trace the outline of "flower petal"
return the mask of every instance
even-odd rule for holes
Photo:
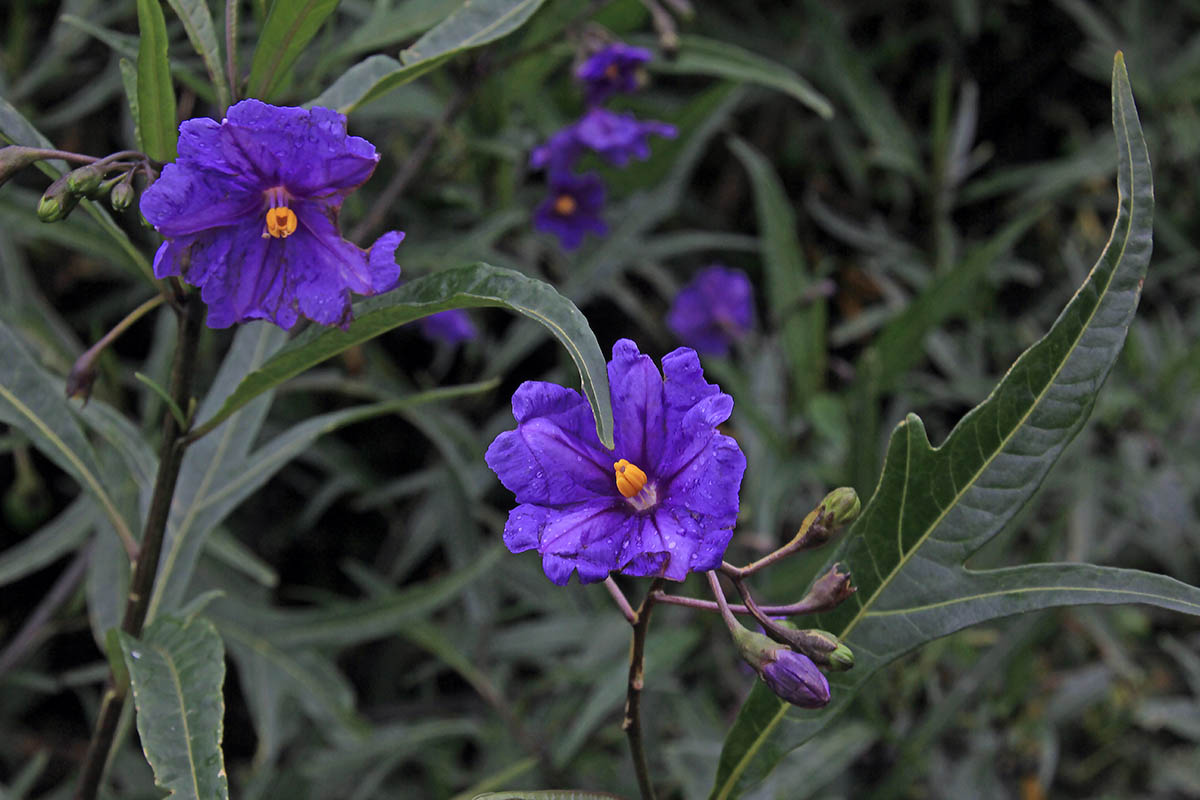
[[[230,107],[220,129],[224,156],[239,172],[258,176],[265,188],[282,184],[294,195],[305,197],[337,197],[335,204],[340,202],[340,198],[369,178],[379,159],[374,147],[363,138],[347,135],[345,116],[326,108],[305,109],[273,106],[249,98]]]
[[[559,509],[535,505],[520,505],[511,512],[505,528],[504,540],[511,552],[519,552],[536,547],[543,555],[543,569],[549,579],[560,586],[566,584],[572,572],[577,570],[582,584],[601,581],[616,568],[616,555],[622,541],[629,537],[631,529],[636,527],[637,520],[611,501],[596,500]]]
[[[640,353],[635,343],[627,339],[622,339],[614,344],[608,374],[614,417],[615,455],[627,459],[645,470],[656,472],[663,452],[666,436],[663,402],[663,379],[652,359]]]
[[[267,209],[262,193],[241,178],[210,170],[194,169],[185,164],[167,164],[158,179],[143,193],[140,203],[141,214],[164,236],[169,238],[190,235],[212,228],[238,224],[250,217],[259,217]]]
[[[518,503],[563,504],[601,498],[611,502],[616,494],[610,456],[601,447],[596,436],[592,412],[586,401],[576,391],[549,383],[528,381],[519,387],[512,400],[514,415],[519,423],[516,430],[503,432],[492,442],[485,455],[485,461],[506,487],[515,494]]]
[[[661,507],[675,510],[680,517],[683,511],[697,522],[706,538],[715,529],[731,528],[736,521],[739,509],[739,490],[746,466],[746,459],[735,439],[715,432],[695,456],[675,472],[660,497],[664,498]]]

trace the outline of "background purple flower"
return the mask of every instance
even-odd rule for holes
[[[536,548],[542,556],[544,573],[555,583],[563,586],[575,570],[584,584],[602,580],[612,572],[683,580],[689,571],[706,571],[720,564],[739,510],[738,494],[746,462],[737,442],[715,430],[731,414],[733,399],[705,381],[697,354],[682,347],[662,358],[662,372],[627,339],[616,342],[608,370],[614,417],[615,449],[603,449],[597,437],[590,405],[576,391],[545,382],[524,382],[511,401],[518,428],[498,435],[484,457],[504,485],[516,495],[517,506],[510,513],[504,532],[504,543],[514,554]]]
[[[367,252],[341,238],[336,220],[343,198],[369,178],[379,159],[373,146],[363,138],[347,135],[345,116],[325,108],[304,109],[272,106],[256,100],[245,100],[229,108],[225,120],[193,119],[181,124],[177,161],[164,167],[161,177],[142,195],[141,213],[166,240],[155,255],[154,272],[160,278],[176,274],[201,289],[201,298],[209,305],[208,326],[219,329],[249,319],[268,319],[289,330],[301,316],[326,325],[347,325],[351,319],[350,292],[371,296],[394,287],[400,274],[393,255],[404,234],[394,231],[383,234]]]
[[[703,354],[726,355],[731,342],[745,334],[754,326],[754,298],[752,284],[744,272],[719,265],[713,265],[699,272],[677,295],[667,316],[667,324],[682,342]]]
[[[538,230],[557,235],[563,248],[570,250],[579,247],[586,232],[604,235],[607,231],[607,226],[600,215],[604,205],[605,191],[602,181],[594,173],[578,176],[568,173],[550,175],[549,196],[534,212],[534,227]]]
[[[654,135],[672,139],[678,134],[675,126],[654,120],[640,121],[631,113],[614,112],[603,108],[591,108],[574,126],[574,137],[580,144],[594,151],[611,164],[624,167],[632,157],[643,161],[650,156],[648,137]]]
[[[576,135],[575,125],[573,124],[556,131],[544,144],[532,150],[529,160],[529,167],[536,170],[547,169],[552,175],[570,172],[584,148]]]
[[[618,42],[607,46],[586,59],[576,70],[576,77],[585,84],[586,100],[589,105],[598,105],[618,92],[629,93],[639,89],[641,67],[654,56],[649,50]]]
[[[448,344],[456,344],[476,338],[478,334],[476,327],[466,312],[461,309],[452,309],[421,318],[419,322],[422,333],[426,338],[444,342]]]

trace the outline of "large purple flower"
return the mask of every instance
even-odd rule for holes
[[[576,175],[569,173],[551,174],[548,197],[534,212],[534,227],[538,230],[557,235],[563,248],[570,250],[579,247],[586,232],[604,235],[607,231],[607,226],[600,215],[604,205],[605,191],[602,181],[595,174]]]
[[[643,161],[650,156],[648,137],[654,135],[672,139],[678,134],[675,126],[655,120],[640,121],[631,113],[616,112],[602,108],[592,108],[573,125],[576,140],[585,147],[594,151],[611,164],[623,168],[632,157]]]
[[[746,462],[737,442],[715,430],[731,414],[733,399],[705,381],[697,355],[682,347],[662,358],[662,372],[627,339],[616,342],[608,370],[614,418],[615,449],[608,450],[599,443],[589,405],[576,391],[545,382],[524,382],[511,401],[518,428],[498,435],[484,457],[504,485],[516,495],[517,506],[509,514],[503,541],[514,554],[536,548],[542,555],[544,573],[555,583],[563,586],[576,569],[583,584],[599,581],[615,571],[628,575],[684,579],[689,571],[706,571],[719,566],[739,510],[738,494]]]
[[[325,108],[278,107],[246,99],[229,108],[225,120],[198,118],[181,123],[177,162],[166,165],[160,178],[143,194],[140,210],[166,240],[155,255],[154,272],[159,279],[176,274],[201,289],[201,298],[209,305],[208,326],[219,329],[249,319],[268,319],[289,330],[301,316],[326,325],[347,325],[351,319],[350,292],[371,296],[394,287],[400,274],[393,255],[404,234],[396,231],[384,233],[367,252],[341,238],[336,221],[343,198],[369,178],[379,159],[374,147],[363,138],[347,135],[345,116]]]
[[[636,91],[642,82],[642,66],[650,60],[653,54],[648,50],[618,42],[607,46],[589,57],[576,70],[576,77],[585,84],[587,103],[596,106],[618,92],[628,93]]]
[[[754,307],[753,288],[745,273],[719,265],[713,265],[699,272],[690,283],[678,293],[667,316],[667,324],[683,342],[703,354],[726,355],[732,340],[739,338],[752,328],[754,323]]]

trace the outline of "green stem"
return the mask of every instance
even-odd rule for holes
[[[135,637],[140,636],[145,622],[170,509],[183,457],[187,446],[186,432],[178,423],[173,414],[164,413],[163,436],[155,485],[129,589],[121,630]],[[108,753],[113,745],[117,726],[129,685],[110,680],[84,763],[78,788],[74,796],[76,800],[94,800],[97,795]],[[200,298],[193,293],[177,299],[182,307],[177,347],[170,377],[170,395],[178,406],[185,407],[191,395],[191,385],[204,311]]]
[[[656,578],[651,584],[650,588],[634,616],[626,703],[622,727],[629,741],[634,768],[642,800],[655,800],[655,793],[652,784],[642,736],[640,720],[640,699],[644,684],[644,664],[645,644],[651,612],[655,602],[656,594],[664,584],[664,579]]]

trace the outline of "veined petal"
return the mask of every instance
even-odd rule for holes
[[[513,396],[513,410],[519,424],[516,430],[502,433],[490,445],[485,455],[485,461],[520,503],[560,505],[602,498],[609,502],[615,501],[615,489],[610,456],[600,448],[590,407],[577,392],[549,383],[529,381],[522,384]]]
[[[640,525],[640,519],[610,501],[596,500],[561,509],[546,509],[538,535],[538,548],[543,557],[543,569],[551,580],[561,585],[566,583],[572,569],[578,570],[581,583],[590,583],[602,580],[618,566],[617,555],[624,541],[633,536]]]
[[[167,164],[158,179],[141,195],[140,208],[147,220],[166,238],[188,236],[208,229],[239,224],[250,217],[260,217],[267,207],[260,191],[247,185],[242,178],[214,171],[193,169],[177,164]]]
[[[615,453],[644,469],[655,470],[662,456],[666,435],[663,402],[663,379],[652,359],[640,353],[635,343],[627,339],[621,339],[614,346],[608,368],[608,374],[614,418]]]
[[[746,459],[735,440],[722,434],[714,433],[705,442],[703,447],[688,462],[671,465],[675,468],[663,493],[663,507],[678,510],[680,518],[685,513],[697,522],[706,535],[714,529],[733,528],[739,509],[739,490],[746,466]]]
[[[374,147],[363,138],[346,135],[346,118],[335,111],[323,108],[305,109],[272,106],[253,99],[243,101],[230,108],[221,128],[222,151],[229,163],[242,173],[257,175],[265,187],[284,185],[292,194],[302,197],[331,197],[336,206],[341,197],[368,179],[379,160]]]

